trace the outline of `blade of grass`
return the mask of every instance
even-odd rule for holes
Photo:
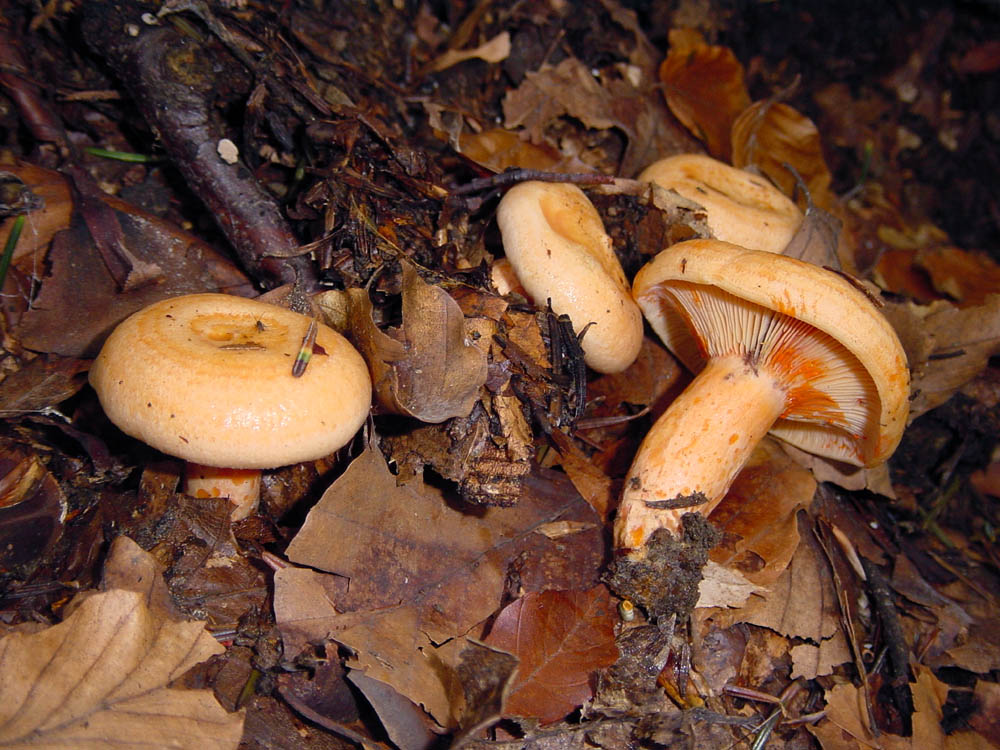
[[[25,215],[22,214],[16,217],[7,240],[2,256],[0,256],[0,290],[2,290],[14,252],[25,222]]]

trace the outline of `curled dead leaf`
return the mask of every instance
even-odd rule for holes
[[[732,163],[738,167],[756,166],[765,174],[787,195],[793,195],[796,188],[796,176],[783,165],[788,164],[801,176],[814,201],[819,207],[829,210],[837,201],[830,189],[832,177],[822,152],[822,143],[818,129],[812,121],[787,104],[769,99],[759,101],[748,107],[734,122],[732,128]]]
[[[489,63],[499,63],[509,56],[511,48],[510,32],[504,31],[479,46],[471,49],[461,50],[449,49],[433,61],[430,67],[432,71],[438,72],[464,61],[472,59],[480,59]]]
[[[707,45],[699,33],[684,29],[670,31],[671,48],[659,71],[668,105],[673,113],[693,134],[704,142],[710,154],[729,162],[731,151],[730,134],[734,120],[751,104],[745,82],[743,66],[728,47]]]
[[[774,583],[791,561],[800,539],[796,517],[798,509],[809,506],[817,485],[810,472],[788,457],[773,439],[765,439],[756,449],[733,483],[724,500],[712,511],[711,520],[723,533],[723,540],[709,555],[717,563],[738,570],[752,583],[763,586]]]
[[[39,200],[39,207],[27,213],[21,236],[14,251],[13,263],[29,273],[36,268],[55,233],[69,226],[73,206],[69,186],[61,173],[24,162],[2,165],[3,170],[14,174]],[[0,224],[0,246],[5,245],[14,222],[14,216]]]
[[[487,365],[485,353],[467,339],[464,315],[458,305],[445,290],[422,280],[415,268],[407,264],[403,269],[402,301],[403,323],[401,328],[382,332],[373,321],[371,300],[363,289],[347,290],[347,334],[364,356],[371,372],[377,402],[387,411],[411,416],[428,423],[441,423],[450,418],[468,416],[479,397],[479,390],[487,379]],[[326,309],[332,309],[331,304],[321,304]]]

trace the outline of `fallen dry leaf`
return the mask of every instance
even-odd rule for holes
[[[543,497],[529,485],[518,506],[466,513],[451,506],[439,492],[418,481],[398,486],[379,450],[369,448],[350,465],[310,512],[302,528],[289,545],[287,555],[294,562],[351,578],[348,594],[335,603],[340,612],[412,605],[420,608],[420,628],[438,643],[463,633],[497,609],[509,558],[531,545],[532,555],[559,551],[550,564],[550,584],[585,584],[596,579],[602,553],[599,525],[594,514],[564,478],[559,480],[554,497]],[[533,530],[555,520],[579,520],[596,524],[588,530],[554,542]],[[580,545],[581,552],[572,553],[570,545]],[[568,561],[574,569],[559,569]]]
[[[449,692],[456,722],[462,733],[455,738],[455,746],[461,746],[462,737],[474,736],[477,729],[482,729],[501,718],[504,698],[517,668],[517,660],[513,655],[480,642],[464,639],[464,642],[453,642],[443,645],[439,650],[447,664],[451,665],[446,671],[454,676],[449,682]]]
[[[144,602],[154,616],[177,621],[182,621],[187,619],[177,607],[171,597],[163,576],[164,569],[154,556],[140,547],[135,541],[125,536],[118,536],[111,544],[104,566],[101,583],[102,590],[126,590],[141,594]]]
[[[784,442],[782,449],[800,466],[810,471],[815,480],[820,483],[829,482],[848,490],[867,490],[891,498],[895,498],[895,492],[893,488],[887,463],[879,464],[873,467],[858,467],[820,457]]]
[[[738,570],[751,582],[764,586],[772,584],[787,567],[800,541],[795,511],[810,504],[817,485],[810,472],[791,460],[772,439],[761,441],[735,480],[723,501],[712,512],[710,519],[723,533],[723,541],[711,551],[710,558],[717,563]]]
[[[436,736],[425,713],[386,683],[376,680],[357,670],[351,670],[346,677],[361,693],[378,716],[382,725],[393,744],[400,750],[427,750],[433,746]]]
[[[78,392],[85,384],[86,378],[84,374],[90,362],[71,358],[49,357],[37,357],[10,374],[0,382],[0,417],[7,418],[35,412],[45,413]]]
[[[1000,266],[985,254],[972,252],[951,246],[918,250],[911,261],[916,267],[925,271],[936,290],[956,301],[961,308],[985,303],[988,297],[1000,290]]]
[[[545,723],[557,721],[582,704],[593,694],[590,679],[594,670],[614,664],[619,654],[615,644],[614,629],[618,619],[608,591],[602,585],[586,591],[547,591],[525,595],[503,609],[497,617],[486,640],[488,645],[507,651],[518,657],[519,665],[505,703],[504,715],[535,718]]]
[[[61,487],[37,455],[15,445],[4,445],[0,451],[0,568],[9,571],[37,564],[62,535],[67,511],[67,500]]]
[[[555,66],[545,64],[535,71],[528,72],[520,86],[509,91],[503,101],[504,127],[511,130],[523,127],[530,142],[537,145],[548,143],[545,130],[562,116],[576,117],[585,127],[599,130],[620,129],[628,139],[626,151],[619,164],[610,166],[619,174],[631,177],[660,156],[683,149],[686,145],[671,126],[665,105],[639,66],[629,66],[607,71],[598,78],[591,72],[591,68],[575,57],[567,57]],[[565,154],[578,157],[582,154]]]
[[[249,283],[245,275],[203,241],[154,216],[147,214],[112,196],[102,196],[102,200],[113,213],[121,230],[123,243],[137,260],[147,266],[156,266],[163,274],[154,282],[121,292],[82,221],[54,235],[46,262],[51,271],[43,278],[39,294],[14,331],[24,346],[37,351],[76,357],[95,357],[104,339],[119,322],[132,313],[156,301],[172,295],[209,291],[249,292]]]
[[[808,729],[819,740],[824,750],[853,750],[863,748],[880,748],[884,750],[925,750],[931,748],[946,750],[989,750],[995,747],[986,738],[974,731],[964,730],[946,734],[942,728],[943,708],[948,696],[949,686],[937,679],[928,667],[917,663],[913,668],[917,679],[909,684],[914,697],[913,729],[911,738],[881,732],[876,738],[871,729],[862,691],[851,683],[841,683],[826,691],[826,717],[817,725]]]
[[[832,637],[822,640],[818,645],[804,643],[793,646],[790,650],[793,668],[791,674],[792,680],[801,677],[809,679],[832,674],[835,667],[851,661],[852,657],[850,647],[842,630],[837,630]]]
[[[753,595],[744,607],[722,611],[711,616],[721,628],[740,622],[745,622],[768,628],[785,636],[802,638],[818,643],[834,634],[840,623],[838,602],[826,561],[810,535],[802,538],[789,565],[776,581],[759,594]]]
[[[898,334],[906,352],[912,374],[911,385],[910,420],[943,403],[960,387],[982,372],[991,356],[1000,351],[1000,294],[989,295],[983,304],[962,309],[948,302],[939,300],[927,305],[908,303],[888,303],[882,310]]]
[[[479,389],[486,382],[487,366],[485,353],[467,339],[464,316],[459,306],[443,288],[424,282],[411,264],[404,264],[402,299],[403,326],[384,333],[372,321],[372,306],[366,290],[349,289],[349,336],[365,357],[371,371],[376,396],[380,404],[390,411],[411,416],[428,423],[441,423],[450,418],[468,416],[479,396]]]
[[[838,253],[838,247],[841,242],[841,231],[844,223],[832,214],[813,204],[807,206],[802,222],[783,251],[786,256],[797,258],[806,262],[839,270],[846,266],[848,271],[855,271],[855,263],[845,264]]]
[[[458,138],[459,151],[469,158],[481,165],[499,173],[509,168],[535,169],[543,171],[575,171],[572,164],[567,164],[557,150],[545,144],[533,144],[521,138],[515,132],[500,128],[495,128],[477,133],[462,133]]]
[[[669,34],[670,50],[659,70],[666,100],[672,112],[694,135],[704,142],[710,154],[729,163],[732,150],[730,134],[734,121],[751,103],[745,82],[743,66],[728,47],[708,45],[698,32],[687,29],[672,29]]]
[[[454,724],[457,708],[430,656],[445,661],[436,645],[461,637],[498,609],[508,568],[516,563],[524,589],[589,587],[597,581],[604,551],[601,522],[563,475],[538,470],[527,478],[517,507],[480,509],[468,514],[452,506],[440,492],[416,480],[398,487],[380,451],[369,448],[350,465],[310,512],[303,526],[286,551],[292,561],[337,574],[337,578],[313,573],[281,571],[275,576],[275,610],[279,628],[292,639],[286,649],[331,637],[355,651],[351,665],[388,684],[414,702],[422,705],[443,725]],[[552,539],[537,531],[557,521],[584,522],[577,533]],[[350,580],[347,588],[340,588],[341,575]]]
[[[13,256],[13,263],[27,273],[40,269],[44,254],[55,233],[68,227],[73,207],[70,188],[65,177],[61,173],[24,162],[16,162],[12,164],[0,164],[0,169],[15,174],[42,202],[42,206],[25,214],[25,222]],[[0,225],[0,247],[6,244],[15,219],[11,216]]]
[[[89,596],[64,622],[32,635],[11,634],[0,641],[0,741],[5,746],[42,746],[52,748],[95,747],[147,748],[151,746],[186,748],[197,750],[236,748],[242,735],[243,715],[226,713],[209,690],[182,690],[168,688],[169,683],[200,662],[225,650],[205,631],[203,622],[173,622],[158,618],[145,606],[143,594],[118,589]]]
[[[559,455],[559,462],[577,490],[595,510],[603,521],[607,521],[611,510],[614,506],[621,488],[621,482],[612,480],[591,458],[587,456],[574,440],[558,430],[552,430],[551,437]]]
[[[819,740],[823,750],[855,750],[875,747],[862,691],[850,683],[840,683],[826,691],[826,716],[819,724],[809,727],[809,731]]]
[[[435,72],[439,72],[459,63],[471,59],[480,59],[489,63],[498,63],[509,57],[511,46],[510,35],[508,31],[504,31],[479,46],[471,49],[461,50],[449,49],[434,60],[430,65],[430,69]]]
[[[742,607],[752,594],[760,590],[760,586],[754,584],[741,573],[709,560],[702,572],[703,576],[699,584],[699,597],[696,606],[700,608],[729,607]]]
[[[786,195],[794,195],[797,185],[795,175],[783,165],[788,164],[798,172],[818,207],[831,211],[837,204],[837,198],[830,188],[832,177],[823,155],[821,137],[814,123],[789,105],[772,100],[761,100],[748,107],[733,124],[732,134],[733,164],[741,168],[755,166],[771,179]]]

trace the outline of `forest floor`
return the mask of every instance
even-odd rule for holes
[[[1000,745],[1000,253],[1000,11],[992,2],[837,3],[449,0],[141,2],[110,0],[29,3],[0,3],[0,125],[3,348],[0,369],[0,747],[421,748],[992,748]],[[677,606],[667,613],[624,594],[612,532],[627,473],[644,435],[692,378],[648,326],[637,360],[624,372],[602,375],[584,366],[585,325],[518,291],[499,295],[490,276],[505,251],[495,215],[500,196],[522,181],[576,182],[595,207],[628,280],[665,247],[711,233],[702,208],[636,179],[657,158],[702,152],[770,181],[806,213],[788,250],[861,288],[891,324],[910,364],[909,422],[890,461],[861,470],[764,438],[709,518],[719,542],[662,575]],[[235,520],[229,500],[181,493],[183,462],[122,433],[107,418],[86,374],[114,326],[153,302],[199,291],[256,297],[308,314],[343,333],[365,357],[374,382],[374,407],[356,436],[331,456],[263,471],[260,506]],[[330,414],[308,413],[291,426],[303,432]],[[328,352],[315,345],[304,378]]]

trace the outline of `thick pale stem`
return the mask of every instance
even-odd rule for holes
[[[233,506],[231,520],[237,521],[247,517],[257,510],[260,495],[261,473],[259,469],[241,469],[219,468],[188,462],[185,468],[184,493],[198,498],[221,497],[228,497]]]
[[[733,355],[712,359],[654,425],[643,441],[627,477],[615,527],[616,548],[637,550],[659,527],[678,533],[681,517],[688,512],[707,514],[721,501],[733,480],[754,449],[784,409],[785,392],[771,375],[747,363],[742,356]]]

